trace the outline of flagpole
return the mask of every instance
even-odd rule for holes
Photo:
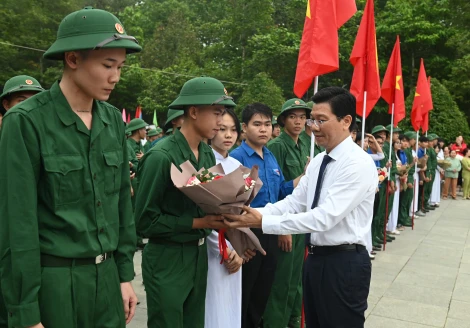
[[[418,176],[418,181],[414,180],[413,198],[412,209],[412,230],[414,230],[415,209],[415,197],[416,189],[419,188],[419,174],[417,174]],[[417,131],[415,148],[416,154],[416,158],[418,155],[418,146],[419,134],[419,130]],[[417,160],[415,163],[415,174],[417,171]]]
[[[310,126],[311,132],[311,142],[310,157],[311,161],[314,157],[315,139],[314,133],[313,132]],[[316,76],[314,82],[314,95],[318,92],[319,76]]]
[[[364,91],[363,110],[362,121],[362,125],[361,138],[362,136],[361,143],[361,148],[364,149],[364,145],[365,129],[366,114],[367,98],[367,91]]]
[[[390,136],[391,140],[390,145],[389,158],[389,162],[391,161],[391,157],[393,146],[393,138],[394,120],[394,116],[395,104],[393,101],[392,105],[391,122],[391,127]],[[390,174],[390,168],[388,168],[389,172]]]

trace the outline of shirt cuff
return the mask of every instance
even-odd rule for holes
[[[133,280],[134,278],[134,264],[132,263],[127,262],[123,263],[119,263],[117,262],[116,264],[117,266],[120,283],[129,282]]]
[[[262,229],[264,234],[273,234],[277,235],[280,234],[280,230],[281,216],[269,215],[263,215],[262,220]]]
[[[191,216],[181,216],[177,221],[177,223],[175,227],[176,232],[189,232],[192,230],[193,224],[193,217]]]
[[[7,306],[8,312],[8,319],[11,327],[27,327],[35,325],[41,323],[39,306],[38,302],[35,302],[23,305],[11,306]]]

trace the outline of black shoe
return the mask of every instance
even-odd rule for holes
[[[373,251],[382,251],[382,247],[379,247],[373,246]]]
[[[427,213],[431,210],[425,209],[427,208],[422,208],[421,211],[425,213]]]
[[[435,208],[430,206],[425,207],[426,210],[431,210],[431,211],[435,210]]]

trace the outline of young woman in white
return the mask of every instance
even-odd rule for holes
[[[435,207],[439,207],[440,202],[441,188],[441,172],[445,171],[437,165],[435,172],[435,178],[433,183],[432,188],[430,199],[430,205]],[[437,160],[444,160],[444,151],[439,147],[441,146],[437,145],[433,148],[436,152],[437,156]]]
[[[229,255],[229,259],[220,265],[221,257],[218,245],[218,233],[214,230],[207,239],[208,243],[207,251],[208,253],[208,269],[205,311],[205,328],[241,328],[241,288],[242,278],[241,266],[243,262],[242,258],[237,254],[228,240],[227,243]],[[209,143],[213,150],[217,164],[221,164],[226,174],[231,172],[238,168],[241,164],[239,161],[229,156],[228,151],[236,142],[240,133],[240,123],[232,109],[226,109],[220,129],[216,136]]]

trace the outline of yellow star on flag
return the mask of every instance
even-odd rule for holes
[[[307,7],[307,9],[306,16],[311,19],[310,4],[310,0],[308,0]]]
[[[415,97],[419,96],[421,95],[416,92],[415,93]]]
[[[397,74],[396,79],[396,88],[397,90],[401,90],[399,82],[401,80],[402,76],[398,76]]]

